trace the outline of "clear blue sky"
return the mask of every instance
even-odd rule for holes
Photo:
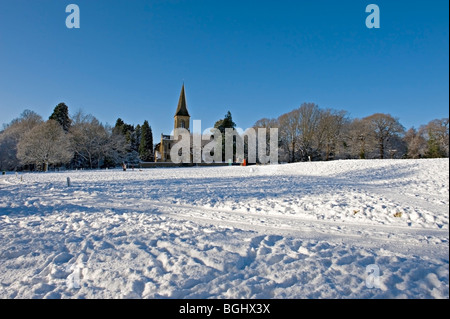
[[[431,119],[449,117],[449,2],[445,0],[422,1],[348,0],[339,1],[317,0],[269,1],[163,0],[68,0],[0,0],[0,124],[8,123],[25,109],[31,109],[48,119],[58,102],[65,102],[73,114],[78,108],[97,117],[100,121],[114,125],[118,117],[131,124],[138,124],[149,119],[156,141],[160,133],[170,133],[181,87],[185,81],[188,106],[192,119],[202,120],[203,128],[211,126],[229,110],[238,126],[245,129],[262,117],[276,117],[299,106],[304,102],[315,102],[322,108],[346,109],[354,119],[380,112],[393,114],[407,128],[428,123]],[[381,29],[367,29],[365,7],[371,3],[379,4],[381,12]],[[67,29],[65,7],[71,3],[77,4],[81,11],[81,29]]]

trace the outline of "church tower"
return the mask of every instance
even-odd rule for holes
[[[180,128],[184,128],[188,130],[189,132],[190,126],[190,117],[189,113],[187,109],[187,105],[186,101],[184,84],[183,84],[179,100],[178,105],[174,118],[174,129]]]

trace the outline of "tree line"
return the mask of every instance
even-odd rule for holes
[[[262,118],[255,123],[254,128],[279,128],[279,158],[281,162],[294,162],[314,160],[359,159],[413,158],[411,159],[449,157],[449,119],[447,118],[433,120],[417,129],[413,128],[406,130],[399,120],[389,114],[377,113],[361,119],[357,118],[351,119],[345,110],[322,109],[314,103],[304,103],[299,107],[274,119]]]
[[[388,114],[377,113],[361,119],[357,118],[352,119],[345,110],[322,109],[314,103],[303,103],[300,107],[272,119],[264,118],[257,121],[252,128],[265,128],[269,139],[269,128],[278,128],[279,162],[322,161],[341,159],[367,159],[432,158],[449,157],[449,118],[436,119],[418,128],[405,129],[398,119]],[[119,118],[113,127],[103,124],[92,115],[79,111],[70,118],[68,108],[64,103],[59,103],[47,121],[33,111],[25,110],[20,116],[4,127],[0,134],[0,170],[20,170],[25,169],[46,171],[52,165],[57,167],[64,166],[71,169],[116,167],[124,162],[133,165],[154,160],[153,133],[148,121],[136,126],[128,124]],[[216,122],[215,126],[224,136],[225,128],[236,128],[230,111],[224,118]],[[267,140],[267,151],[271,141]]]
[[[42,117],[33,111],[25,110],[19,117],[6,125],[0,133],[0,170],[34,170],[47,171],[50,166],[59,167],[64,166],[71,169],[89,169],[111,167],[115,167],[125,162],[131,165],[137,164],[141,161],[153,161],[153,134],[148,121],[144,121],[143,125],[134,126],[126,123],[119,118],[114,127],[102,123],[92,115],[79,111],[70,117],[67,105],[60,103],[55,108],[48,120],[44,121]]]

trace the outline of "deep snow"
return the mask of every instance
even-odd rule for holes
[[[271,166],[174,168],[170,169],[81,171],[0,176],[0,298],[449,298],[449,159],[432,160],[384,160],[317,162]],[[374,267],[380,271],[376,287],[369,288],[375,273],[368,272]],[[67,177],[71,178],[71,186],[67,187]]]

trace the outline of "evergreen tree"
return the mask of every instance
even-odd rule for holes
[[[125,136],[127,140],[128,144],[132,142],[132,134],[134,131],[135,130],[134,126],[126,123],[120,118],[118,118],[114,127],[113,131],[117,134],[119,133]]]
[[[145,121],[140,130],[141,131],[139,152],[140,157],[142,161],[146,161],[146,162],[154,160],[153,159],[153,139],[151,127],[149,125],[148,121]]]
[[[134,131],[134,126],[129,124],[127,124],[125,123],[122,127],[122,134],[127,138],[127,142],[130,143],[132,143],[132,134]]]
[[[121,118],[118,118],[115,125],[113,129],[113,132],[116,134],[120,134],[118,133],[122,134],[123,127],[125,123],[124,122]]]
[[[427,145],[428,147],[426,152],[425,157],[430,158],[441,158],[445,157],[445,155],[436,139],[433,135],[430,134],[429,140],[427,141]]]
[[[221,133],[224,134],[226,128],[233,128],[233,130],[236,126],[237,125],[233,122],[231,113],[232,112],[228,111],[224,119],[222,119],[216,122],[214,127],[220,130]]]
[[[53,114],[49,117],[51,118],[48,119],[57,121],[62,127],[65,132],[68,132],[72,122],[69,116],[68,106],[64,103],[59,103],[55,108]]]
[[[235,129],[236,127],[236,123],[232,120],[232,116],[230,111],[228,111],[224,118],[220,120],[215,123],[214,128],[218,129],[221,132],[222,136],[222,160],[226,161],[225,157],[225,153],[226,149],[225,146],[225,133],[227,128]],[[233,138],[233,154],[235,154],[236,150],[236,143]]]
[[[139,152],[140,145],[141,141],[141,126],[139,124],[135,127],[135,131],[134,144],[132,146],[133,151]]]

